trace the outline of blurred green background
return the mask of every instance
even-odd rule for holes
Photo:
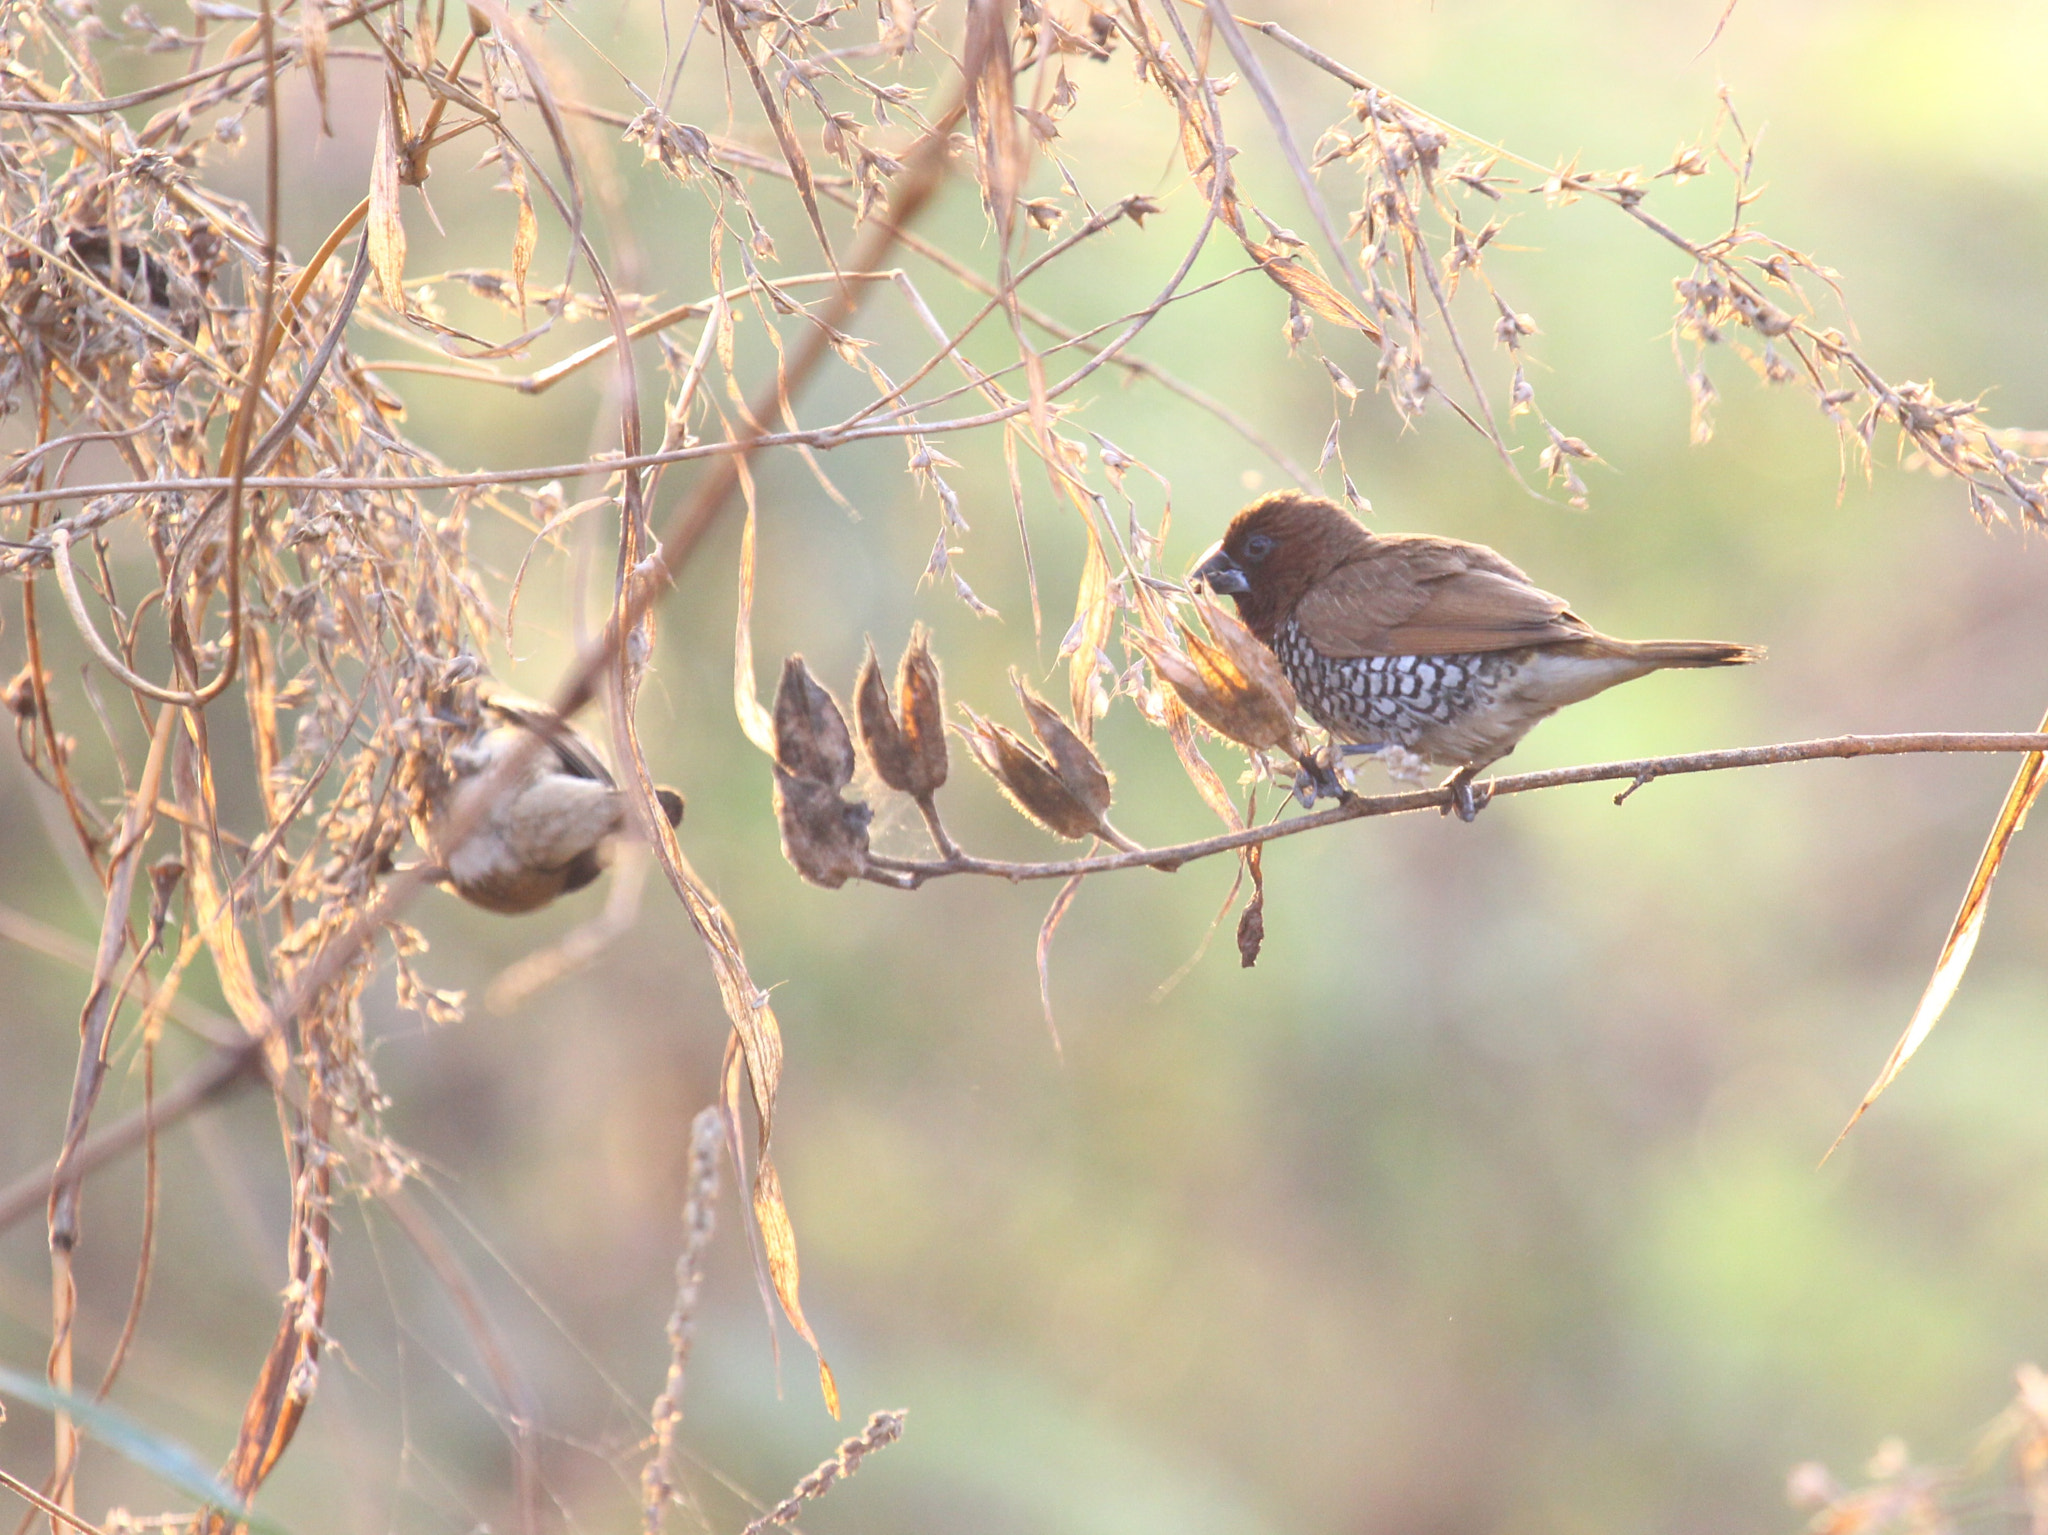
[[[1839,1154],[1815,1165],[1909,1016],[2014,764],[1990,757],[1829,763],[1657,783],[1617,810],[1598,786],[1503,801],[1472,826],[1413,816],[1286,841],[1269,851],[1266,952],[1241,971],[1226,927],[1186,981],[1161,998],[1229,887],[1226,861],[1091,882],[1059,933],[1050,967],[1063,1056],[1041,1020],[1032,946],[1053,887],[948,881],[916,894],[803,886],[778,857],[765,764],[738,732],[729,694],[737,518],[728,518],[682,577],[641,714],[652,760],[691,797],[684,846],[731,911],[788,1037],[777,1152],[804,1259],[805,1300],[856,1425],[875,1407],[909,1407],[907,1436],[802,1519],[814,1531],[1161,1532],[1792,1529],[1786,1470],[1817,1458],[1851,1479],[1887,1435],[1951,1461],[2009,1398],[2013,1366],[2045,1354],[2048,849],[2022,835],[1950,1021]],[[1764,643],[1766,667],[1635,683],[1541,726],[1512,764],[1524,768],[1864,730],[2029,728],[2048,701],[2048,562],[2036,542],[1974,524],[1956,484],[1900,470],[1884,435],[1867,481],[1807,399],[1715,355],[1718,436],[1695,448],[1667,329],[1682,259],[1607,206],[1519,200],[1489,270],[1540,326],[1531,375],[1550,418],[1600,452],[1588,513],[1532,497],[1440,406],[1406,429],[1369,393],[1344,420],[1344,459],[1382,526],[1489,541],[1608,631]],[[2028,4],[1749,0],[1707,49],[1722,0],[1391,0],[1377,5],[1278,3],[1262,12],[1460,127],[1540,161],[1655,169],[1711,125],[1722,83],[1761,148],[1753,222],[1840,271],[1865,353],[1885,374],[1987,395],[1999,422],[2048,421],[2048,176],[2037,161],[2048,15]],[[432,1032],[378,995],[368,1017],[392,1133],[421,1156],[426,1202],[472,1269],[540,1409],[550,1526],[619,1530],[636,1518],[639,1444],[663,1372],[689,1117],[714,1095],[725,1028],[698,944],[656,880],[633,931],[597,964],[500,1017],[480,1001],[491,976],[597,911],[600,891],[519,920],[423,901],[427,975],[473,992],[467,1022]],[[760,672],[797,650],[844,695],[867,633],[892,658],[913,619],[933,625],[951,696],[1013,720],[1004,667],[1049,674],[1081,564],[1075,524],[1025,468],[1047,622],[1035,637],[997,438],[948,444],[971,532],[957,561],[1000,625],[919,580],[939,521],[890,441],[825,458],[850,517],[794,458],[761,462]],[[511,1527],[509,1446],[491,1385],[448,1299],[374,1202],[341,1210],[329,1352],[313,1411],[261,1503],[296,1532]],[[272,1107],[250,1096],[165,1139],[162,1260],[121,1402],[210,1461],[225,1453],[276,1318],[286,1204]],[[728,1189],[685,1402],[692,1498],[676,1527],[735,1530],[838,1440],[786,1327],[778,1372]],[[1119,56],[1071,71],[1082,96],[1056,144],[1092,198],[1172,193],[1167,216],[1055,264],[1026,295],[1078,325],[1112,319],[1157,291],[1194,223],[1169,119]],[[1165,313],[1135,350],[1223,399],[1313,465],[1334,406],[1314,356],[1287,357],[1280,292],[1254,275]],[[1276,466],[1180,400],[1098,374],[1074,418],[1171,480],[1170,569],[1183,569]],[[609,444],[600,386],[586,377],[538,400],[394,374],[414,435],[456,468],[568,460]],[[0,1080],[0,1179],[35,1165],[58,1142],[82,976],[13,946],[0,961],[14,1004]],[[676,301],[705,293],[706,204],[594,130],[582,151],[612,168],[622,283]],[[334,139],[294,94],[286,243],[304,254],[361,193],[380,85],[373,65],[337,59]],[[86,939],[98,925],[51,807],[18,770],[0,805],[5,900]],[[1125,831],[1158,842],[1212,828],[1161,737],[1120,703],[1102,726]],[[512,215],[455,145],[429,188],[448,238],[410,203],[411,272],[505,263]],[[94,1180],[83,1261],[83,1355],[103,1359],[125,1306],[139,1220],[138,1169]],[[33,1372],[48,1341],[46,1260],[34,1221],[0,1236],[0,1359]],[[506,677],[544,694],[573,643],[571,558],[537,561]],[[1244,183],[1277,222],[1311,226],[1246,88],[1223,99]],[[956,751],[949,821],[976,851],[1053,857]],[[1304,146],[1343,114],[1346,91],[1266,49]],[[919,229],[985,270],[994,262],[971,188],[958,182]],[[658,58],[655,16],[601,3],[575,18],[616,59]],[[1696,237],[1726,227],[1731,181],[1724,167],[1651,205]],[[901,303],[880,295],[859,327],[898,370],[924,354]],[[140,1475],[93,1451],[83,1508],[164,1500]],[[24,1409],[0,1429],[0,1465],[43,1465],[47,1423]],[[764,187],[787,273],[819,263],[791,203]],[[568,90],[624,105],[602,67],[556,30]],[[718,132],[726,110],[703,53],[675,113]],[[833,420],[865,386],[836,367],[797,403],[805,421]],[[480,517],[478,558],[507,579],[529,535]],[[883,848],[920,852],[916,819],[875,786]],[[1374,350],[1322,324],[1317,340],[1363,384]],[[969,305],[928,263],[904,260],[942,317]],[[549,230],[534,281],[558,281],[561,240]],[[1324,183],[1341,217],[1355,188],[1339,168]],[[1134,474],[1142,514],[1156,525],[1162,494]],[[1219,239],[1197,280],[1241,264]],[[220,175],[251,187],[247,148]]]

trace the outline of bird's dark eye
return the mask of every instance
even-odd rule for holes
[[[1243,552],[1246,559],[1256,562],[1266,557],[1275,546],[1274,538],[1261,532],[1250,536],[1245,542]]]

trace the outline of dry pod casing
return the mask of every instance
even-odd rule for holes
[[[879,776],[888,786],[922,801],[945,783],[948,770],[948,750],[943,727],[943,703],[938,666],[930,653],[927,634],[920,626],[915,628],[898,668],[897,697],[892,703],[871,644],[856,689],[856,709],[862,740]]]
[[[1034,734],[1048,753],[1060,781],[1098,822],[1106,815],[1112,800],[1112,777],[1093,750],[1051,705],[1032,691],[1014,670],[1011,678]]]
[[[836,888],[865,871],[868,854],[868,826],[873,813],[865,801],[842,799],[838,791],[851,781],[856,763],[851,735],[836,699],[812,677],[800,655],[786,659],[773,710],[776,763],[773,772],[775,806],[784,856],[802,877],[827,888]]]
[[[1213,640],[1204,638],[1182,622],[1177,642],[1134,628],[1128,631],[1132,643],[1144,654],[1158,675],[1190,711],[1222,736],[1254,750],[1276,749],[1298,756],[1300,747],[1294,691],[1275,657],[1242,623],[1214,602],[1198,595],[1193,604]]]
[[[873,811],[864,801],[845,801],[830,785],[791,774],[778,764],[773,768],[774,800],[784,857],[805,879],[832,890],[864,872],[868,855],[868,827]]]
[[[1112,778],[1092,750],[1049,704],[1034,694],[1014,672],[1012,678],[1033,729],[1046,752],[1035,751],[1007,727],[962,708],[969,722],[967,740],[975,758],[1022,813],[1061,837],[1075,840],[1095,836],[1126,846],[1126,842],[1104,820],[1111,802]]]
[[[772,712],[777,763],[792,775],[840,788],[851,781],[856,763],[851,737],[841,709],[829,691],[812,677],[800,654],[786,659]]]

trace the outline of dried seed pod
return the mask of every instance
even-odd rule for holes
[[[1237,932],[1237,939],[1241,968],[1254,968],[1261,951],[1265,935],[1265,927],[1263,911],[1264,899],[1263,888],[1256,891],[1241,914]]]
[[[1092,750],[1055,711],[1013,672],[1012,678],[1036,736],[1046,750],[1043,754],[1026,745],[1014,732],[963,707],[969,722],[967,737],[972,753],[1021,812],[1061,837],[1072,839],[1097,836],[1126,851],[1139,849],[1105,819],[1111,800],[1111,776]]]
[[[819,782],[835,790],[851,782],[856,762],[849,730],[836,699],[812,677],[800,654],[786,659],[773,711],[777,763],[793,776]]]
[[[948,757],[943,728],[941,687],[937,665],[930,654],[925,630],[917,626],[898,668],[898,699],[892,704],[871,644],[856,689],[856,708],[862,740],[879,775],[890,787],[925,800],[947,781]]]
[[[1019,812],[1061,837],[1076,840],[1100,834],[1099,818],[1068,789],[1053,766],[1006,727],[963,708],[968,720],[967,740],[974,758],[994,779]]]
[[[861,740],[878,775],[889,787],[907,792],[910,770],[908,743],[894,712],[871,640],[856,682],[854,702]]]
[[[1014,669],[1010,676],[1034,733],[1050,755],[1051,763],[1064,787],[1098,820],[1107,813],[1112,797],[1112,778],[1090,746],[1066,722],[1055,709],[1034,693]]]
[[[775,736],[774,799],[784,857],[804,878],[827,888],[837,888],[866,870],[871,809],[863,800],[843,801],[838,791],[851,780],[856,762],[852,741],[842,710],[829,691],[815,681],[799,655],[786,659],[773,711]]]
[[[805,879],[832,890],[863,873],[867,863],[871,809],[864,801],[843,801],[833,786],[814,779],[797,776],[778,765],[773,769],[776,811],[784,857]]]
[[[929,634],[919,625],[913,627],[910,641],[900,662],[897,682],[902,728],[911,749],[915,765],[913,794],[931,794],[945,783],[948,773],[948,752],[943,719],[943,700],[940,671],[929,647]]]
[[[1254,750],[1276,749],[1299,756],[1300,744],[1295,716],[1297,698],[1276,657],[1232,615],[1208,598],[1196,595],[1194,606],[1213,639],[1213,643],[1181,623],[1178,644],[1152,633],[1131,628],[1127,636],[1190,711],[1218,733]]]

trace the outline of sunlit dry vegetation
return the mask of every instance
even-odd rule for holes
[[[1036,949],[1047,1023],[1056,931],[1085,880],[1145,879],[1221,856],[1244,967],[1265,942],[1265,843],[1361,818],[1447,808],[1444,789],[1348,796],[1334,809],[1289,814],[1296,771],[1321,749],[1271,655],[1226,609],[1185,587],[1167,464],[1118,447],[1119,384],[1166,394],[1294,479],[1370,508],[1341,436],[1353,410],[1452,416],[1532,501],[1594,502],[1601,424],[1551,415],[1541,319],[1518,305],[1512,239],[1524,217],[1624,220],[1676,259],[1670,335],[1699,443],[1735,374],[1807,397],[1848,478],[1926,468],[1984,523],[2048,527],[2048,463],[2039,438],[1872,361],[1844,307],[1855,281],[1767,232],[1756,143],[1731,97],[1702,104],[1710,128],[1660,163],[1609,170],[1527,156],[1431,114],[1276,22],[1168,0],[669,6],[658,59],[618,52],[591,17],[559,7],[316,0],[98,10],[86,0],[22,0],[0,21],[0,384],[10,712],[35,792],[104,893],[104,922],[78,969],[80,1049],[59,1144],[0,1195],[5,1221],[47,1220],[52,1323],[46,1367],[0,1391],[56,1422],[49,1461],[5,1467],[9,1487],[62,1528],[126,1528],[76,1475],[86,1438],[144,1457],[184,1437],[175,1422],[127,1430],[89,1404],[119,1399],[157,1255],[151,1214],[118,1346],[87,1359],[72,1334],[86,1182],[115,1159],[145,1157],[154,1212],[158,1135],[244,1091],[275,1095],[291,1230],[273,1339],[218,1477],[166,1475],[168,1518],[219,1531],[243,1523],[318,1394],[337,1200],[381,1201],[454,1297],[490,1377],[469,1384],[509,1424],[506,1517],[531,1530],[587,1514],[550,1503],[520,1371],[411,1188],[417,1161],[391,1134],[361,1015],[373,986],[439,1026],[465,1009],[411,923],[458,848],[551,749],[545,730],[473,771],[461,757],[503,658],[522,651],[525,586],[583,583],[600,542],[612,572],[545,709],[602,712],[627,842],[646,845],[715,979],[730,1031],[720,1096],[694,1120],[666,1381],[635,1451],[648,1535],[681,1503],[702,1519],[676,1446],[722,1164],[749,1196],[723,1223],[808,1346],[835,1415],[839,1390],[800,1302],[797,1236],[772,1151],[785,1054],[773,1003],[657,790],[637,724],[658,697],[662,607],[721,519],[740,519],[733,702],[772,795],[790,878],[916,894],[941,878],[1059,882]],[[839,500],[835,454],[895,452],[928,517],[929,557],[904,583],[1005,628],[1009,674],[952,664],[922,628],[841,679],[789,656],[765,699],[752,642],[761,464],[799,461],[823,506]],[[1873,1098],[1938,1020],[1974,948],[1992,875],[2041,782],[2040,734],[1928,732],[1741,746],[1503,777],[1495,796],[1612,780],[1621,800],[1663,776],[1829,758],[1948,752],[2027,753],[1933,983]],[[1196,297],[1269,314],[1271,343],[1331,389],[1321,458],[1301,465],[1246,412],[1147,358],[1147,328]],[[591,451],[577,462],[452,464],[408,420],[402,389],[422,374],[466,391],[467,410],[597,379]],[[1206,838],[1146,847],[1113,820],[1116,764],[1096,733],[1112,710],[1153,726],[1218,828]],[[315,129],[372,113],[375,139],[357,205],[303,251],[280,234]],[[1806,1472],[1795,1484],[1828,1528],[1938,1528],[1964,1487],[1898,1464],[1863,1492]],[[1147,94],[1142,129],[1172,171],[1150,192],[1108,185],[1066,150],[1114,72]],[[502,210],[503,264],[425,273],[414,256],[445,186],[484,182]],[[619,212],[660,187],[694,198],[707,233],[681,292],[637,292],[648,264]],[[1032,860],[981,855],[946,817],[970,761],[1052,842]],[[1144,274],[1145,301],[1079,325],[1039,306],[1031,280],[1051,267]],[[747,1529],[783,1524],[917,1421],[885,1410]],[[493,1000],[513,1005],[592,957],[627,921],[611,910],[507,971]],[[2046,1498],[2040,1382],[2031,1375],[1993,1441],[2038,1519]],[[953,471],[970,454],[1001,458],[1010,505],[965,506]],[[159,1082],[156,1042],[174,1024],[209,1040],[210,1059]],[[982,209],[966,239],[929,233],[922,216],[962,185]],[[1721,189],[1716,225],[1663,212],[1665,192],[1702,179]],[[995,612],[982,573],[1015,561],[1030,611]],[[1048,520],[1080,531],[1077,577],[1039,559]],[[111,1073],[134,1062],[144,1101],[118,1120],[100,1102]],[[473,552],[484,527],[524,548],[512,570]],[[1307,64],[1320,94],[1288,100],[1272,71]],[[203,971],[229,1017],[190,1003],[184,983]],[[724,101],[715,127],[683,120],[677,102]],[[1213,247],[1234,253],[1225,276],[1195,278]],[[1042,638],[1065,677],[1039,677]]]

